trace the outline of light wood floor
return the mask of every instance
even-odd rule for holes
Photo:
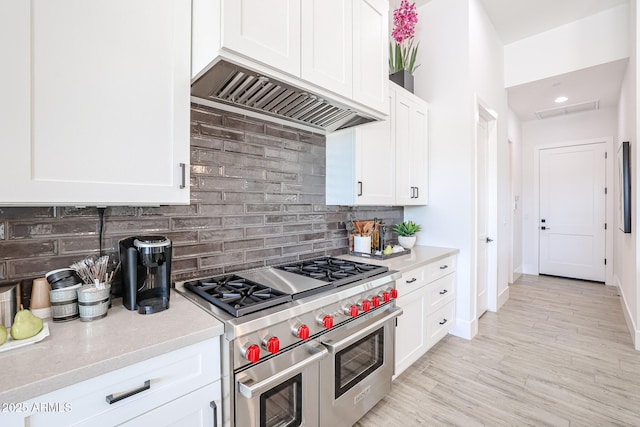
[[[640,352],[635,351],[626,325],[616,289],[599,284],[549,277],[525,276],[510,288],[510,299],[498,313],[487,312],[479,321],[479,334],[471,341],[448,335],[394,381],[391,393],[354,426],[360,427],[427,426],[454,425],[467,427],[476,426],[640,426]]]

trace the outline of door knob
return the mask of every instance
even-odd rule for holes
[[[489,243],[493,241],[494,240],[488,237],[486,239],[486,243]]]

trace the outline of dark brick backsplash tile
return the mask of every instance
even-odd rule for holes
[[[168,236],[174,244],[173,280],[186,280],[328,255],[346,254],[348,243],[345,222],[360,219],[382,218],[390,225],[403,219],[403,208],[326,206],[324,196],[325,174],[325,140],[324,135],[192,103],[190,205],[150,207],[110,207],[106,209],[103,249],[115,264],[118,259],[118,241],[132,235],[159,234]],[[13,207],[0,209],[0,280],[21,280],[26,283],[50,270],[67,266],[89,255],[98,253],[98,213],[95,208],[51,207],[42,208]]]
[[[281,139],[262,135],[258,135],[249,133],[245,133],[245,142],[254,144],[258,144],[262,145],[266,147],[283,147],[283,142]]]
[[[282,248],[282,254],[285,255],[297,254],[306,253],[313,251],[313,244],[309,243],[305,244],[304,244],[292,246],[286,246]]]
[[[212,243],[198,244],[194,244],[183,246],[173,246],[173,255],[177,257],[185,257],[197,255],[205,255],[209,254],[222,252],[223,246],[223,242],[210,242]]]
[[[242,191],[246,190],[246,182],[244,179],[228,178],[199,177],[197,181],[197,186],[199,190],[203,190],[208,191],[212,190],[233,191]]]
[[[224,151],[230,153],[234,153],[264,157],[266,151],[265,147],[256,145],[248,144],[246,142],[224,141]]]
[[[9,222],[9,239],[18,239],[67,235],[80,235],[93,234],[97,232],[97,220],[74,220],[65,221],[56,221],[16,222]]]
[[[246,213],[262,213],[279,212],[283,210],[283,204],[270,204],[264,203],[266,204],[246,204]]]
[[[239,202],[250,203],[259,203],[265,201],[265,195],[262,193],[257,193],[241,192],[243,193],[235,192],[223,192],[223,198],[224,202],[229,203],[235,203]]]
[[[252,121],[245,118],[232,117],[228,115],[225,115],[223,121],[224,126],[242,131],[252,132],[257,133],[265,133],[265,124],[258,121]]]
[[[213,136],[221,139],[228,140],[243,141],[245,133],[219,127],[210,126],[206,124],[200,124],[199,129],[201,135]]]
[[[30,218],[54,218],[54,208],[48,207],[0,207],[0,219]]]
[[[224,194],[220,191],[194,191],[192,190],[190,195],[191,203],[221,203]]]
[[[196,164],[191,164],[191,176],[196,175],[219,176],[223,176],[223,166],[200,165]]]
[[[48,239],[46,240],[34,240],[26,242],[13,241],[0,243],[0,259],[10,259],[36,257],[49,256],[57,255],[57,241]]]
[[[207,216],[218,215],[236,215],[245,213],[245,208],[243,204],[199,204],[199,214]]]
[[[283,226],[267,226],[263,227],[250,227],[246,228],[245,232],[247,237],[264,236],[277,235],[282,234],[283,230]]]
[[[245,252],[245,260],[250,261],[260,259],[266,259],[275,257],[282,256],[283,248],[265,248],[267,249],[249,250]]]
[[[279,138],[296,141],[300,138],[298,132],[271,125],[266,126],[266,134],[272,136]]]
[[[244,215],[242,216],[229,216],[223,218],[223,224],[225,228],[230,227],[240,226],[247,225],[259,225],[264,224],[264,216],[254,216]]]
[[[241,178],[257,180],[263,180],[267,179],[267,172],[264,170],[252,169],[230,166],[224,166],[223,173],[224,177],[237,178]]]
[[[199,231],[199,242],[216,241],[220,241],[224,242],[238,239],[242,239],[245,235],[245,229],[243,228],[230,229],[226,229],[214,230],[205,230]]]
[[[298,235],[281,235],[283,236],[269,237],[265,238],[264,241],[265,247],[276,246],[281,246],[294,243],[298,243]]]
[[[222,226],[222,218],[218,217],[197,217],[193,218],[172,218],[172,230],[188,230],[199,229],[218,228]]]
[[[224,241],[224,251],[232,251],[244,249],[255,249],[264,247],[264,239],[249,239],[245,240],[240,240]]]
[[[267,215],[265,218],[265,223],[268,224],[286,223],[290,223],[297,222],[298,219],[296,215]]]
[[[298,179],[298,174],[294,173],[287,173],[271,171],[266,171],[266,179],[270,181],[286,182],[287,181],[297,181]]]

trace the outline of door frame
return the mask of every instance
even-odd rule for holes
[[[498,245],[502,236],[498,236],[498,186],[498,113],[476,94],[474,106],[475,107],[473,132],[474,138],[474,201],[474,220],[472,232],[473,250],[472,260],[473,284],[473,311],[476,322],[478,321],[478,285],[477,280],[478,252],[477,248],[478,242],[478,193],[477,182],[478,166],[477,162],[478,156],[477,150],[478,140],[478,122],[481,116],[487,123],[487,142],[488,146],[486,163],[487,173],[487,219],[488,223],[487,227],[488,235],[492,236],[493,242],[487,247],[487,279],[488,311],[496,312],[499,308],[498,299],[498,285],[497,281],[498,275]]]
[[[531,226],[533,232],[534,250],[533,254],[534,262],[535,274],[539,276],[539,257],[540,243],[538,227],[540,223],[540,173],[539,169],[540,165],[540,155],[541,151],[547,149],[560,148],[601,143],[605,143],[607,155],[605,166],[606,170],[605,175],[605,185],[607,189],[607,196],[605,202],[605,220],[607,224],[607,228],[605,231],[605,256],[607,260],[605,267],[605,285],[613,285],[613,263],[615,262],[613,256],[613,238],[614,218],[613,214],[614,202],[614,182],[613,177],[614,161],[613,136],[607,136],[582,140],[568,141],[556,143],[538,145],[534,146],[533,185],[533,220]]]

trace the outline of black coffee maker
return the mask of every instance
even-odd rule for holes
[[[119,241],[120,259],[122,270],[122,282],[123,304],[128,310],[137,310],[142,314],[149,314],[159,312],[169,308],[172,246],[170,240],[163,236],[134,236]]]

